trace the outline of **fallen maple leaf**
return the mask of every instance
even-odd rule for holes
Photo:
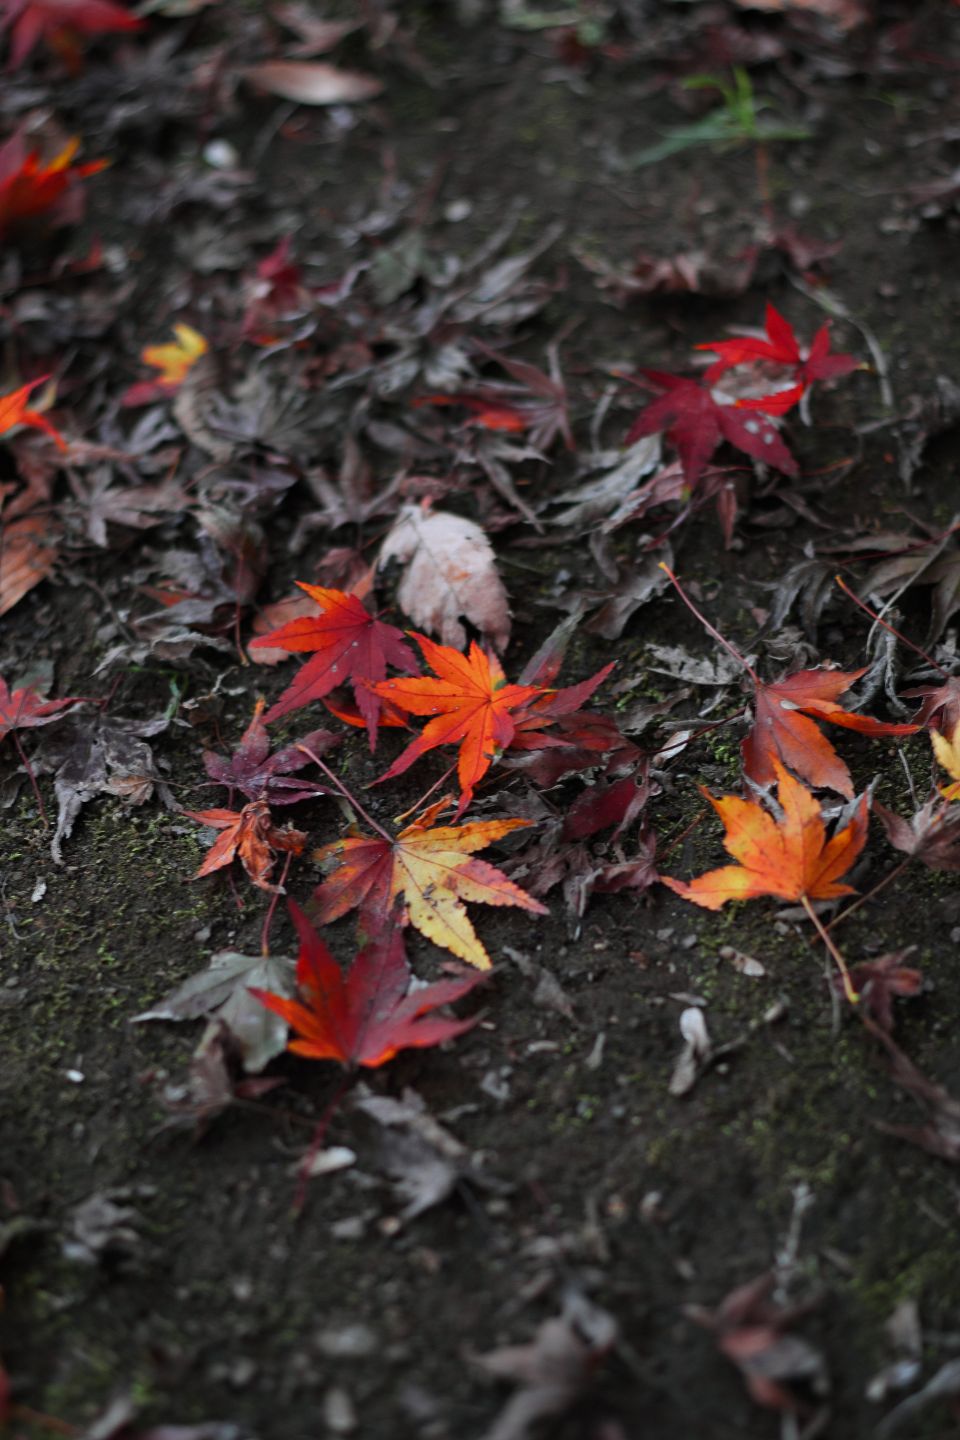
[[[201,824],[224,832],[212,845],[200,867],[192,878],[200,878],[229,865],[238,855],[252,884],[265,891],[275,892],[280,888],[269,883],[269,876],[275,862],[275,851],[283,851],[298,855],[302,853],[306,840],[306,834],[290,827],[281,830],[273,824],[267,801],[260,799],[245,805],[240,812],[219,808],[199,812],[187,811],[182,813]]]
[[[893,1029],[893,996],[911,997],[920,993],[924,979],[920,970],[902,964],[916,946],[878,956],[875,960],[853,965],[850,970],[850,981],[859,998],[861,1015],[868,1014],[888,1035]],[[843,976],[833,976],[834,987],[841,995],[844,991]]]
[[[706,378],[710,383],[731,368],[747,362],[763,361],[789,368],[793,373],[794,385],[789,389],[762,400],[743,400],[738,402],[739,408],[763,408],[768,413],[784,413],[795,404],[814,381],[835,378],[860,368],[860,362],[850,354],[830,354],[829,326],[825,324],[818,330],[807,352],[802,351],[793,327],[769,302],[766,307],[765,338],[746,337],[697,345],[696,349],[714,352],[720,357],[706,372]]]
[[[452,1003],[471,991],[483,978],[477,974],[411,988],[412,976],[405,955],[400,928],[390,924],[358,953],[345,976],[300,908],[291,902],[288,908],[301,941],[296,971],[301,1000],[290,1000],[252,986],[249,992],[271,1011],[284,1019],[297,1034],[287,1045],[291,1052],[314,1060],[335,1060],[348,1069],[382,1066],[403,1049],[435,1046],[464,1032],[476,1024],[476,1018],[458,1020],[429,1014],[440,1006]]]
[[[124,392],[120,402],[127,407],[141,406],[168,395],[176,393],[195,364],[210,349],[206,338],[184,322],[173,325],[175,341],[164,344],[147,346],[141,352],[142,361],[160,371],[155,379],[136,383]]]
[[[956,783],[941,788],[941,793],[946,800],[953,800],[960,797],[960,725],[954,727],[949,735],[937,730],[930,730],[930,737],[937,762],[944,768]]]
[[[475,342],[475,348],[508,371],[516,383],[500,382],[480,382],[464,390],[451,393],[426,395],[414,401],[416,407],[428,404],[440,406],[460,405],[474,415],[470,423],[486,429],[528,433],[530,445],[546,453],[557,438],[561,438],[569,451],[575,448],[568,415],[568,398],[555,346],[549,352],[549,374],[528,363],[502,355],[480,342]]]
[[[434,717],[380,778],[382,782],[406,771],[415,760],[431,749],[444,744],[460,745],[457,768],[462,793],[457,813],[461,814],[469,803],[475,786],[490,766],[513,739],[516,726],[511,713],[544,691],[539,685],[509,685],[499,661],[473,641],[466,656],[447,646],[439,645],[416,632],[411,632],[438,678],[426,677],[385,681],[371,687],[378,696],[407,713]]]
[[[384,680],[388,664],[409,675],[417,671],[416,661],[400,630],[372,616],[355,595],[298,581],[299,587],[321,608],[319,616],[294,619],[276,630],[250,641],[250,649],[277,647],[292,653],[316,651],[264,717],[266,724],[328,695],[337,687],[351,681],[358,708],[366,723],[371,751],[375,748],[381,705],[375,690],[376,683]]]
[[[396,562],[405,567],[396,591],[396,603],[416,625],[437,635],[443,643],[462,648],[468,639],[462,621],[466,618],[497,651],[503,651],[510,637],[510,612],[506,589],[497,570],[493,550],[483,530],[469,519],[443,512],[424,512],[419,506],[404,506],[384,540],[376,565],[380,573]]]
[[[759,1405],[779,1411],[801,1411],[806,1408],[791,1387],[797,1381],[810,1384],[818,1394],[824,1394],[829,1387],[824,1357],[807,1342],[787,1331],[816,1304],[816,1300],[785,1307],[772,1298],[779,1278],[769,1271],[728,1294],[714,1312],[697,1305],[686,1305],[683,1312],[695,1322],[715,1333],[718,1350],[739,1369],[752,1399]]]
[[[751,899],[767,894],[794,901],[836,898],[853,892],[853,887],[837,882],[850,868],[865,844],[868,820],[868,797],[861,796],[850,822],[827,840],[820,807],[814,796],[775,759],[772,763],[778,783],[779,818],[775,818],[756,801],[729,796],[716,799],[702,786],[701,791],[720,817],[726,830],[723,846],[740,864],[718,868],[688,883],[663,876],[663,883],[685,899],[714,911],[732,899]]]
[[[61,451],[66,451],[67,447],[63,438],[46,417],[40,412],[28,407],[27,402],[33,391],[50,379],[50,375],[44,375],[5,395],[0,395],[0,435],[5,434],[19,426],[25,426],[38,429],[50,436]]]
[[[105,168],[109,162],[101,159],[74,166],[73,159],[80,146],[79,138],[72,138],[55,157],[45,164],[41,163],[38,152],[28,149],[22,133],[17,132],[0,149],[0,239],[19,226],[42,215],[51,227],[73,223],[82,215],[82,195],[78,181]]]
[[[884,827],[890,844],[909,857],[918,859],[930,869],[942,871],[960,871],[960,806],[930,800],[907,820],[875,801],[873,808]],[[945,793],[958,787],[946,787]]]
[[[865,668],[850,673],[823,667],[796,672],[768,685],[755,680],[755,721],[741,745],[745,774],[761,787],[774,781],[778,761],[813,786],[830,788],[849,798],[854,794],[849,769],[814,722],[819,720],[872,736],[895,736],[915,733],[921,727],[913,723],[887,723],[843,709],[836,700],[865,673]]]
[[[466,913],[463,901],[520,907],[539,915],[548,910],[489,863],[472,858],[474,852],[530,822],[515,818],[427,828],[448,801],[444,800],[430,807],[419,822],[408,826],[394,838],[382,831],[379,837],[349,836],[316,850],[313,857],[326,868],[335,867],[332,874],[316,889],[317,920],[324,925],[359,907],[361,933],[371,936],[381,932],[402,896],[401,923],[409,922],[430,940],[481,969],[488,969],[491,962]]]
[[[325,62],[286,60],[275,60],[249,67],[242,72],[243,78],[257,89],[300,104],[317,105],[349,104],[370,99],[381,93],[383,83],[373,76],[359,72],[339,69]]]
[[[212,751],[205,751],[203,757],[205,770],[212,780],[231,789],[238,789],[250,800],[262,799],[274,805],[292,804],[308,798],[331,793],[328,786],[291,775],[313,762],[306,750],[322,755],[339,743],[340,737],[326,730],[317,730],[270,755],[270,743],[263,717],[265,702],[262,698],[257,700],[253,717],[233,755],[227,760]]]
[[[562,1313],[541,1323],[532,1339],[524,1344],[503,1346],[484,1354],[471,1357],[473,1363],[492,1377],[509,1382],[518,1387],[480,1440],[529,1440],[533,1433],[541,1434],[540,1420],[560,1418],[578,1402],[615,1346],[619,1329],[614,1317],[571,1287],[565,1296]]]
[[[14,70],[24,63],[40,39],[70,60],[76,56],[76,37],[139,30],[145,22],[112,0],[0,0],[6,13],[0,19],[0,30],[10,29],[10,51],[8,69]]]
[[[11,692],[5,680],[0,676],[0,742],[13,731],[46,725],[59,718],[67,708],[82,703],[85,697],[69,697],[52,700],[43,700],[34,687],[29,685]]]
[[[797,464],[772,422],[760,409],[746,417],[733,402],[718,400],[711,389],[698,381],[656,370],[643,369],[640,373],[649,382],[664,392],[645,409],[631,427],[624,443],[629,446],[642,437],[664,431],[676,447],[688,486],[694,486],[719,445],[726,441],[746,454],[791,476],[799,474]],[[630,383],[638,384],[633,376],[624,375]]]

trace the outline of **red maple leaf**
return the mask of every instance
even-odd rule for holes
[[[784,413],[814,381],[835,378],[859,368],[860,363],[854,356],[847,354],[830,355],[829,325],[825,324],[818,330],[807,352],[802,351],[793,326],[768,302],[765,320],[766,338],[740,337],[729,340],[698,345],[696,349],[714,352],[720,357],[706,372],[706,379],[711,382],[732,367],[751,361],[766,361],[792,369],[796,385],[789,391],[779,392],[785,410],[770,413]],[[743,408],[763,408],[764,400],[745,400],[737,403]]]
[[[337,687],[350,680],[359,711],[366,722],[371,750],[375,749],[377,729],[381,707],[376,686],[385,679],[388,664],[406,674],[416,674],[416,659],[398,629],[370,615],[356,595],[297,581],[298,586],[318,604],[321,613],[316,617],[300,617],[250,642],[250,649],[275,647],[292,652],[316,651],[264,717],[266,724],[328,695]]]
[[[112,0],[0,0],[0,30],[10,28],[10,53],[8,69],[18,69],[41,39],[71,60],[76,58],[75,47],[76,36],[139,30],[145,22]]]
[[[280,829],[274,825],[266,799],[259,799],[246,805],[239,812],[218,808],[199,812],[183,811],[184,815],[206,826],[224,831],[211,847],[200,867],[192,878],[200,878],[229,865],[238,855],[252,884],[265,891],[275,892],[280,888],[270,883],[269,876],[275,862],[275,851],[286,851],[298,855],[302,853],[307,835],[290,827]]]
[[[46,725],[57,719],[67,707],[83,702],[85,697],[69,697],[53,700],[43,700],[32,686],[26,686],[11,693],[6,682],[0,676],[0,742],[12,731]]]
[[[640,373],[650,382],[665,392],[645,409],[633,424],[625,440],[627,446],[648,435],[664,431],[676,447],[688,486],[694,486],[718,447],[724,440],[741,451],[791,476],[798,475],[797,463],[769,418],[762,413],[761,405],[747,418],[735,404],[718,402],[709,386],[696,380],[645,368]],[[639,383],[630,376],[623,376],[632,383]]]
[[[434,642],[416,632],[410,632],[437,676],[385,681],[371,687],[376,694],[407,713],[433,717],[380,778],[381,782],[402,773],[421,755],[442,744],[459,744],[457,770],[462,793],[457,815],[463,814],[477,784],[492,763],[513,741],[516,725],[511,713],[545,690],[539,685],[509,685],[497,657],[472,642],[467,656],[452,648]]]
[[[41,162],[37,151],[29,150],[22,134],[17,132],[0,149],[0,240],[12,229],[41,215],[53,226],[73,223],[82,216],[82,194],[78,181],[103,169],[109,162],[102,159],[74,166],[73,158],[79,147],[80,139],[72,138],[58,155],[45,164]]]
[[[840,695],[865,673],[865,668],[851,672],[821,668],[795,672],[774,683],[756,683],[754,726],[741,745],[745,774],[758,785],[768,785],[777,778],[776,764],[778,760],[810,785],[832,789],[849,798],[854,795],[849,769],[815,723],[815,719],[873,736],[892,736],[916,733],[919,725],[882,722],[844,709],[837,702]]]
[[[0,396],[0,436],[20,425],[38,429],[49,435],[61,451],[66,451],[67,447],[62,437],[47,418],[40,412],[28,407],[27,402],[32,392],[49,379],[50,375],[44,375],[10,393]]]
[[[250,991],[262,1004],[288,1022],[298,1036],[287,1045],[291,1052],[314,1060],[335,1060],[346,1068],[377,1067],[391,1060],[401,1049],[432,1047],[465,1032],[477,1023],[477,1016],[462,1021],[428,1013],[469,993],[484,977],[477,973],[412,989],[400,928],[392,924],[359,952],[345,976],[301,910],[291,902],[289,908],[301,942],[296,973],[301,1000],[289,1000],[251,986]]]

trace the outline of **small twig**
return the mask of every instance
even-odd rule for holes
[[[405,811],[395,817],[397,822],[401,822],[411,815],[420,810],[432,794],[445,783],[456,768],[458,762],[455,760],[444,774],[436,781],[428,789],[416,802]]]
[[[910,856],[902,861],[890,872],[878,882],[867,892],[858,898],[848,907],[836,916],[825,929],[827,931],[831,930],[869,900],[873,898],[902,872],[909,863]]]
[[[321,1149],[329,1126],[344,1097],[356,1078],[355,1073],[348,1073],[343,1078],[324,1110],[317,1124],[308,1149],[305,1154],[299,1170],[297,1189],[293,1204],[294,1215],[299,1216],[305,1203],[310,1173],[314,1162]]]
[[[262,929],[261,940],[261,953],[264,958],[270,955],[269,939],[272,923],[280,895],[283,891],[293,856],[293,851],[288,851],[285,858],[283,869],[279,883],[271,898]]]

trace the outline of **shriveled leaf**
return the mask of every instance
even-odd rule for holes
[[[235,857],[240,859],[251,882],[263,891],[276,892],[280,887],[271,883],[269,878],[274,866],[277,852],[302,853],[307,838],[304,833],[289,827],[281,829],[273,824],[267,801],[261,799],[249,803],[239,812],[219,808],[200,812],[184,811],[184,815],[206,826],[223,832],[211,847],[200,867],[192,878],[200,878],[230,865]]]
[[[274,60],[247,68],[243,73],[245,80],[257,89],[296,103],[321,106],[353,103],[368,100],[380,94],[383,89],[382,82],[370,75],[341,69],[323,62]]]
[[[573,1289],[566,1296],[562,1313],[542,1323],[530,1343],[507,1346],[473,1357],[473,1364],[492,1377],[512,1383],[518,1388],[481,1440],[531,1440],[542,1419],[562,1416],[576,1404],[593,1379],[600,1365],[616,1343],[619,1327],[611,1315]]]
[[[415,624],[440,637],[443,644],[463,648],[467,638],[462,621],[466,618],[498,652],[504,649],[510,637],[510,612],[506,589],[497,571],[493,550],[483,530],[471,521],[445,512],[425,512],[414,506],[404,506],[383,543],[376,566],[381,573],[394,561],[404,568],[396,593],[397,603]]]
[[[192,976],[153,1007],[133,1017],[133,1023],[192,1020],[204,1016],[218,1018],[229,1030],[246,1072],[257,1073],[287,1046],[287,1024],[281,1017],[267,1009],[249,992],[254,989],[266,990],[277,996],[289,998],[294,994],[294,962],[284,956],[249,956],[233,951],[222,951],[212,955],[207,969]]]
[[[960,871],[960,805],[930,800],[909,818],[903,818],[876,801],[873,808],[884,827],[890,844],[910,857],[918,859],[930,869],[944,871]]]
[[[714,1333],[718,1350],[739,1369],[751,1398],[760,1406],[783,1412],[801,1412],[806,1406],[794,1387],[798,1384],[812,1388],[819,1395],[827,1394],[829,1383],[824,1356],[808,1342],[791,1333],[792,1327],[811,1307],[810,1302],[787,1307],[772,1298],[777,1284],[777,1274],[769,1272],[729,1293],[714,1312],[694,1304],[683,1307],[688,1317]]]
[[[828,840],[819,805],[813,795],[774,758],[773,767],[778,783],[779,817],[775,817],[755,801],[729,796],[717,800],[703,788],[702,793],[719,815],[726,829],[724,848],[740,863],[709,872],[688,883],[662,876],[663,883],[685,899],[714,911],[730,900],[772,895],[789,900],[835,898],[852,892],[852,887],[840,882],[865,845],[868,821],[868,798],[862,795],[850,822]]]
[[[178,808],[167,784],[157,769],[147,740],[167,728],[169,720],[163,716],[145,721],[109,715],[98,710],[69,717],[64,726],[44,737],[37,756],[37,767],[53,773],[58,810],[57,824],[51,844],[51,854],[57,864],[62,863],[62,842],[69,838],[82,807],[101,793],[118,798],[130,805],[140,805],[150,799],[156,789],[167,808]]]

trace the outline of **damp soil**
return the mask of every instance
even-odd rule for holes
[[[475,923],[497,967],[478,1026],[449,1049],[402,1057],[367,1081],[381,1095],[413,1088],[498,1183],[495,1192],[464,1182],[446,1202],[407,1222],[396,1194],[364,1162],[364,1128],[348,1104],[334,1118],[327,1142],[356,1149],[357,1167],[312,1181],[303,1213],[292,1214],[297,1157],[336,1084],[326,1067],[275,1061],[282,1088],[199,1129],[170,1128],[158,1095],[185,1072],[200,1027],[129,1023],[222,948],[257,953],[264,910],[255,892],[190,878],[204,852],[196,826],[154,801],[136,809],[102,796],[85,807],[57,867],[29,787],[21,787],[0,824],[2,1204],[39,1225],[6,1253],[0,1347],[21,1404],[83,1429],[119,1391],[133,1396],[143,1422],[233,1421],[244,1434],[295,1440],[331,1433],[330,1389],[347,1391],[364,1440],[483,1436],[508,1393],[471,1366],[470,1355],[529,1338],[573,1282],[616,1317],[622,1339],[585,1398],[549,1432],[564,1439],[776,1436],[780,1420],[751,1403],[738,1376],[682,1307],[710,1305],[770,1266],[788,1232],[800,1190],[810,1191],[798,1248],[800,1289],[823,1297],[799,1328],[825,1352],[832,1383],[827,1437],[869,1436],[882,1410],[864,1397],[868,1380],[890,1358],[883,1327],[899,1301],[916,1300],[927,1332],[926,1374],[951,1355],[940,1338],[957,1329],[956,1175],[948,1166],[876,1127],[916,1121],[856,1023],[839,1017],[818,947],[770,901],[706,915],[659,887],[643,898],[595,896],[581,924],[570,923],[557,896],[548,919],[480,911]],[[331,117],[259,101],[211,127],[257,176],[232,211],[207,222],[275,238],[289,228],[333,262],[338,233],[403,186],[432,246],[465,251],[516,207],[518,247],[558,223],[561,236],[537,266],[561,284],[523,335],[531,359],[559,332],[574,392],[617,364],[681,367],[692,342],[755,319],[768,298],[808,332],[820,315],[771,263],[742,298],[611,301],[574,258],[579,249],[626,265],[638,249],[665,255],[699,244],[731,254],[759,207],[753,148],[693,149],[645,170],[620,165],[682,115],[657,63],[561,65],[547,36],[508,29],[488,17],[468,29],[451,7],[403,6],[424,70],[385,63],[385,94],[370,110]],[[960,367],[960,344],[950,302],[956,223],[919,221],[900,197],[950,121],[949,69],[927,57],[889,74],[822,74],[804,90],[786,67],[755,70],[754,83],[787,111],[812,117],[813,139],[770,147],[769,180],[776,206],[810,233],[843,242],[829,266],[829,287],[882,346],[900,415]],[[830,527],[951,521],[960,444],[949,435],[932,446],[908,489],[900,479],[875,373],[860,372],[821,400],[814,428],[794,431],[812,507]],[[912,868],[844,924],[842,946],[853,960],[911,945],[927,986],[899,1017],[899,1041],[929,1074],[958,1091],[956,939],[960,899],[953,877]],[[709,508],[675,535],[677,564],[714,622],[746,649],[774,584],[825,532],[778,501],[757,502],[728,551]],[[277,695],[284,675],[201,650],[182,668],[153,663],[120,672],[117,711],[148,716],[220,688],[223,703],[213,726],[174,725],[152,744],[183,806],[207,806],[201,748],[236,744],[259,692]],[[3,655],[52,661],[58,694],[95,693],[104,600],[126,607],[137,552],[89,550],[5,617]],[[100,384],[117,371],[109,347],[162,333],[191,297],[201,318],[214,291],[191,273],[189,247],[140,218],[131,302],[113,328],[81,343]],[[696,787],[737,784],[739,731],[734,725],[689,749],[648,811],[668,873],[690,875],[719,861],[720,845]],[[517,619],[507,661],[518,667],[552,629],[558,572],[598,579],[586,544],[506,525],[494,537]],[[86,227],[119,244],[148,208],[146,158],[175,166],[196,155],[196,130],[176,122],[123,135]],[[615,643],[577,636],[564,675],[573,682],[610,659],[637,682],[629,700],[666,693],[645,662],[651,641],[709,654],[711,642],[673,596],[641,608]],[[901,811],[911,804],[903,755],[922,792],[930,770],[926,738],[869,742],[842,739],[856,779]],[[667,1092],[690,996],[702,999],[715,1044],[744,1040],[683,1099]],[[105,1192],[133,1210],[127,1238],[87,1265],[64,1250],[77,1205]],[[818,634],[820,658],[858,665],[868,621],[832,603]],[[388,733],[376,758],[351,734],[337,760],[352,786],[364,786],[399,746]],[[264,600],[284,595],[299,564],[283,554],[297,504],[278,519]],[[426,765],[393,792],[368,791],[375,816],[392,816],[440,771]],[[342,819],[319,803],[296,811],[315,844],[334,838]],[[896,861],[877,834],[857,886],[868,890]],[[570,1002],[568,1015],[536,1002],[538,966],[551,972]],[[414,935],[410,953],[418,975],[438,974],[439,952]],[[83,130],[91,97],[78,87],[64,93],[68,123]],[[571,471],[563,458],[551,473],[532,465],[528,484],[563,489]],[[329,1334],[363,1326],[356,1357],[333,1355]],[[955,37],[933,17],[938,62],[960,57]],[[915,1440],[945,1434],[941,1411],[912,1422]],[[737,972],[726,946],[761,962],[762,976]],[[307,862],[290,890],[305,898],[319,873]],[[838,348],[863,350],[855,327],[837,325]],[[341,921],[330,942],[346,958],[351,926]],[[272,943],[283,952],[293,933],[280,913]],[[47,1434],[23,1415],[13,1432]]]

